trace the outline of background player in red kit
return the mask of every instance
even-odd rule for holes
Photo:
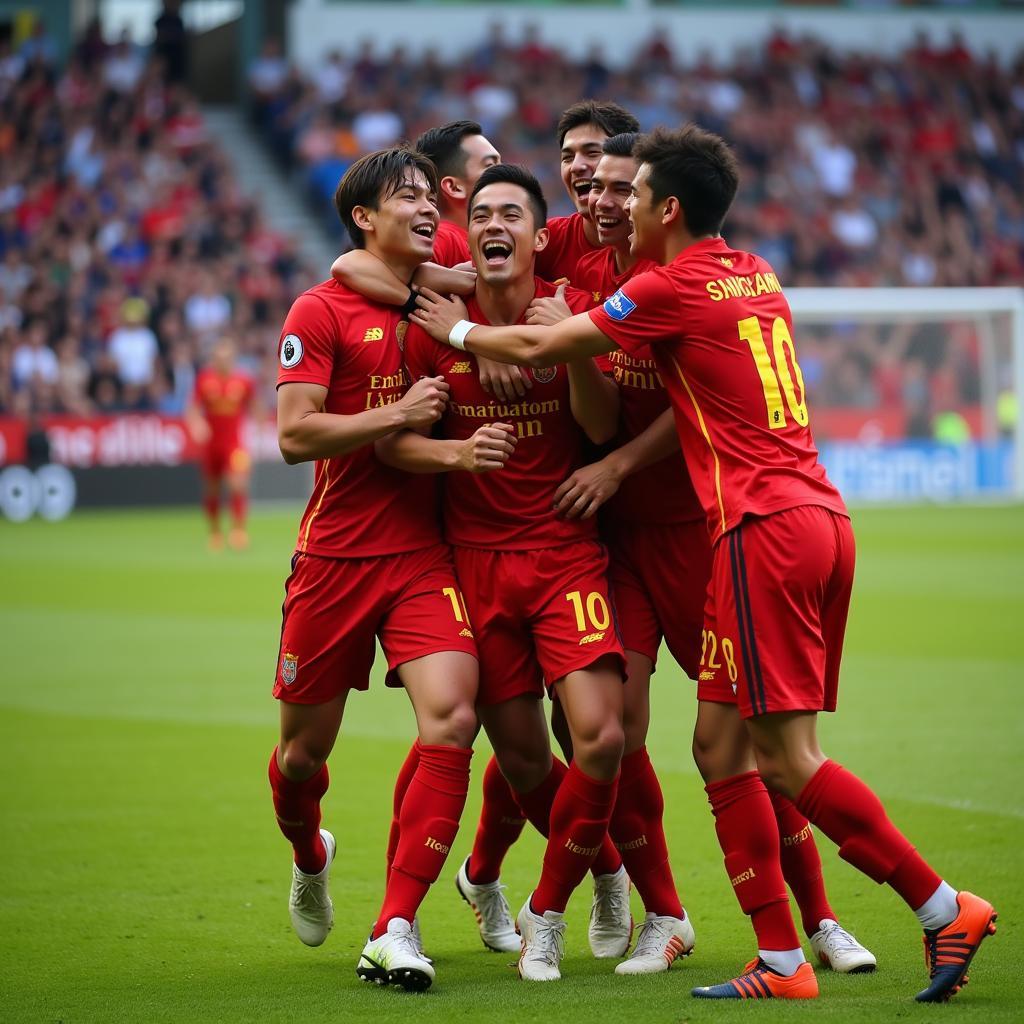
[[[887,883],[909,904],[923,927],[930,982],[915,998],[940,1002],[957,993],[980,942],[995,930],[992,904],[943,881],[893,825],[878,798],[860,779],[823,755],[816,738],[817,712],[835,709],[841,651],[853,579],[854,539],[844,504],[816,458],[792,335],[792,319],[777,277],[763,259],[729,247],[718,233],[739,181],[734,156],[722,140],[691,125],[677,133],[658,131],[642,140],[635,152],[641,163],[630,204],[636,252],[663,265],[630,281],[600,308],[550,327],[488,328],[453,321],[459,306],[432,296],[415,320],[456,346],[542,366],[575,355],[651,345],[673,405],[687,466],[708,518],[715,549],[698,694],[701,701],[695,738],[722,756],[722,770],[707,787],[730,879],[758,937],[759,954],[742,975],[724,984],[693,990],[701,998],[816,997],[818,984],[798,945],[780,868],[778,832],[764,782],[784,794],[839,847],[840,855],[878,883]],[[741,752],[720,749],[739,715],[756,755],[756,771]],[[711,720],[719,729],[701,733]]]
[[[548,222],[549,244],[538,256],[537,275],[549,281],[569,279],[582,256],[601,247],[588,202],[593,173],[602,155],[602,145],[606,139],[622,133],[639,131],[639,123],[633,115],[616,103],[590,100],[584,100],[565,109],[557,125],[561,178],[568,194],[576,207],[576,212],[567,216],[553,218]]]
[[[569,896],[599,854],[611,861],[607,870],[618,875],[624,897],[629,883],[606,833],[614,804],[621,746],[622,650],[614,626],[606,576],[607,560],[592,523],[559,519],[551,507],[552,490],[582,456],[582,426],[596,443],[608,438],[615,413],[614,389],[591,361],[535,372],[535,386],[526,400],[508,403],[491,400],[477,382],[473,362],[410,328],[405,352],[410,375],[444,373],[451,385],[451,398],[441,426],[444,441],[406,433],[378,445],[378,453],[388,462],[416,473],[454,468],[446,446],[472,435],[482,422],[517,440],[505,466],[485,477],[453,472],[445,480],[444,522],[482,659],[479,712],[503,770],[531,821],[549,838],[540,883],[517,917],[523,945],[518,968],[523,979],[557,980],[563,948],[564,910]],[[546,206],[536,178],[522,168],[502,165],[484,171],[471,198],[469,236],[479,281],[471,305],[477,316],[515,324],[537,294],[553,294],[554,288],[534,276],[534,254],[544,246]],[[545,685],[559,694],[573,738],[574,761],[569,768],[552,759],[542,704]],[[459,876],[462,890],[499,886],[495,866],[485,862],[478,845]],[[626,943],[629,937],[628,900],[622,899]],[[584,309],[587,297],[573,292],[569,302]]]
[[[222,488],[226,485],[229,495],[232,525],[228,541],[234,549],[247,547],[246,520],[251,459],[244,446],[241,434],[245,418],[256,413],[254,401],[255,391],[251,378],[235,367],[235,344],[227,337],[219,339],[211,350],[209,363],[197,375],[194,392],[186,412],[186,421],[193,437],[202,448],[200,463],[203,486],[203,505],[209,524],[211,549],[218,550],[224,545],[220,525],[220,505]]]
[[[395,309],[368,300],[330,279],[298,297],[282,327],[277,420],[281,449],[288,463],[316,460],[314,490],[301,521],[292,572],[288,578],[274,694],[280,702],[281,734],[268,768],[278,823],[295,850],[290,910],[293,925],[303,943],[320,945],[331,928],[334,916],[326,883],[336,848],[333,835],[320,828],[320,801],[328,786],[327,758],[335,742],[349,691],[367,688],[376,635],[388,660],[388,683],[404,686],[413,705],[419,732],[419,757],[400,813],[400,832],[381,910],[356,969],[361,978],[418,990],[428,987],[435,976],[411,930],[418,906],[441,869],[456,834],[468,787],[478,676],[473,635],[459,610],[458,591],[449,549],[440,540],[432,479],[398,473],[375,460],[372,442],[403,428],[427,428],[442,414],[448,387],[440,378],[423,379],[408,387],[399,346],[406,326]],[[437,219],[434,165],[415,152],[401,147],[371,154],[356,162],[342,179],[335,198],[339,214],[354,239],[406,281],[431,252]]]
[[[705,595],[711,578],[712,550],[705,517],[682,458],[669,399],[649,346],[633,352],[615,348],[607,358],[622,399],[620,446],[599,461],[576,471],[556,492],[557,508],[567,515],[589,517],[603,506],[602,531],[609,548],[616,609],[628,661],[624,724],[626,740],[620,782],[620,802],[630,813],[613,816],[610,833],[619,849],[626,850],[636,834],[649,837],[638,853],[646,857],[667,856],[661,820],[664,802],[645,747],[650,712],[649,684],[663,636],[677,663],[696,681],[699,673]],[[632,252],[627,206],[639,165],[632,153],[638,136],[629,132],[605,141],[603,156],[594,173],[590,204],[604,249],[585,255],[578,264],[573,279],[600,304],[635,276],[658,265]],[[785,796],[771,793],[780,832],[783,874],[797,901],[806,933],[817,956],[839,973],[873,970],[876,958],[839,925],[825,892],[820,857],[808,822]],[[644,892],[645,876],[630,864],[631,855],[624,852],[626,867],[644,899],[648,916],[631,959],[618,967],[622,973],[666,969],[662,948],[682,931],[674,888]],[[528,323],[555,322],[571,315],[567,307],[557,310],[557,299],[535,303]],[[711,767],[700,746],[696,760],[707,781]],[[741,724],[734,722],[738,743],[746,746]]]

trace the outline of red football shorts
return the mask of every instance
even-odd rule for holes
[[[338,559],[299,553],[294,556],[292,573],[286,582],[281,640],[273,696],[291,703],[323,704],[348,689],[367,690],[375,651],[375,636],[379,638],[388,663],[387,685],[399,686],[396,669],[404,663],[433,653],[455,651],[477,654],[447,545],[438,545],[407,553],[363,559]]]
[[[840,663],[854,575],[855,547],[850,519],[819,506],[808,505],[746,520],[722,537],[715,546],[712,585],[708,592],[697,699],[737,704],[742,717],[785,711],[835,711]]]
[[[224,445],[209,443],[202,452],[200,463],[202,475],[209,479],[219,479],[229,474],[241,474],[249,471],[251,464],[251,460],[247,451],[235,443]]]
[[[525,694],[543,698],[546,682],[549,687],[572,671],[586,668],[605,655],[614,655],[624,674],[625,661],[610,595],[607,551],[595,541],[583,541],[558,547],[521,551],[494,551],[454,547],[455,564],[477,640],[480,663],[479,704],[494,705]]]
[[[693,680],[698,674],[705,598],[711,575],[712,549],[705,519],[667,525],[634,525],[618,522],[612,524],[608,534],[611,579],[617,616],[624,648],[648,656],[655,665],[663,636],[673,657]]]

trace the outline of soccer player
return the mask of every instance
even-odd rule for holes
[[[606,139],[622,133],[639,131],[639,123],[633,115],[616,103],[590,100],[583,100],[567,108],[560,117],[557,127],[562,181],[570,198],[576,207],[576,212],[568,216],[553,218],[548,222],[549,244],[538,256],[537,274],[547,280],[569,279],[582,256],[601,247],[588,202],[593,173],[602,155],[602,145]]]
[[[246,415],[255,413],[255,389],[251,378],[235,367],[235,344],[229,337],[222,337],[211,350],[209,364],[198,373],[192,398],[186,409],[185,418],[192,437],[201,447],[202,499],[210,530],[209,545],[212,550],[219,550],[224,546],[220,525],[220,507],[222,488],[226,485],[230,499],[232,527],[228,537],[231,548],[242,549],[247,546],[246,520],[251,460],[243,444],[241,432]]]
[[[628,879],[606,834],[615,799],[622,745],[623,655],[613,620],[606,575],[608,559],[591,522],[556,517],[550,499],[555,487],[582,458],[583,430],[597,444],[611,437],[618,407],[614,388],[590,360],[534,372],[534,387],[527,399],[505,404],[490,398],[480,387],[471,357],[463,357],[411,328],[406,340],[406,364],[411,377],[444,375],[452,387],[439,441],[408,431],[377,444],[380,459],[411,472],[437,472],[453,468],[447,449],[489,423],[496,443],[509,457],[503,468],[485,476],[452,472],[445,480],[444,524],[481,654],[481,688],[477,707],[502,769],[527,817],[548,839],[540,882],[517,916],[522,945],[518,971],[523,979],[543,981],[559,979],[565,927],[563,914],[568,898],[597,857],[607,862],[601,873],[614,874],[625,944],[629,942]],[[546,204],[536,179],[521,167],[502,165],[484,171],[470,198],[469,241],[479,279],[470,304],[475,316],[497,323],[520,323],[535,295],[552,295],[556,289],[535,276],[535,255],[545,244]],[[504,934],[511,939],[511,922],[496,874],[477,848],[459,874],[460,889],[470,899],[482,888],[494,890],[490,908],[504,906]],[[546,687],[561,700],[572,736],[574,759],[568,769],[552,756],[541,700]],[[573,308],[584,309],[588,297],[575,291],[568,297]]]
[[[923,926],[929,981],[917,1001],[945,1001],[957,992],[983,939],[996,930],[992,904],[946,883],[894,826],[877,796],[859,778],[825,756],[816,740],[817,713],[835,709],[841,651],[853,579],[854,541],[844,503],[816,458],[793,340],[792,319],[778,279],[765,260],[729,247],[719,232],[739,182],[735,159],[722,139],[691,125],[678,132],[656,131],[639,142],[630,208],[635,252],[662,265],[631,280],[599,308],[551,327],[484,327],[462,319],[459,303],[426,293],[415,321],[454,347],[541,366],[621,348],[635,353],[650,344],[676,414],[684,456],[711,530],[714,551],[698,691],[700,702],[694,745],[715,769],[707,788],[730,881],[758,936],[758,955],[738,978],[693,991],[698,998],[811,998],[819,992],[813,971],[803,957],[789,912],[779,860],[779,835],[765,784],[789,797],[814,825],[837,844],[841,856],[878,883],[888,883],[912,909]],[[754,753],[731,744],[741,718]]]
[[[620,804],[630,809],[628,819],[617,810],[609,830],[649,911],[632,957],[618,968],[621,974],[668,969],[663,949],[682,932],[674,889],[644,890],[651,877],[631,864],[634,857],[667,857],[662,823],[663,799],[645,747],[649,715],[649,683],[663,637],[676,661],[694,681],[698,679],[705,593],[711,577],[712,549],[704,515],[682,458],[667,393],[649,347],[635,353],[618,348],[609,353],[610,371],[620,390],[622,413],[621,445],[602,459],[575,472],[556,492],[556,508],[565,515],[588,517],[604,506],[602,529],[610,551],[613,592],[628,665],[624,721],[626,741],[620,781]],[[639,164],[632,154],[638,135],[628,133],[606,140],[588,200],[603,248],[581,258],[572,279],[599,304],[613,295],[633,277],[658,265],[631,252],[628,203]],[[785,796],[771,793],[780,833],[783,874],[798,903],[804,928],[816,955],[838,973],[874,970],[876,958],[839,925],[825,892],[820,857],[808,822]],[[554,322],[571,314],[554,299],[535,303],[527,323]],[[711,768],[700,751],[697,764],[708,782]],[[748,745],[738,718],[734,723],[737,743]]]
[[[321,945],[334,922],[327,880],[337,847],[332,833],[320,828],[320,802],[328,787],[327,759],[336,739],[349,691],[367,689],[377,635],[387,658],[389,686],[404,686],[415,712],[419,735],[418,758],[401,810],[400,833],[381,909],[356,970],[361,978],[422,991],[435,975],[411,931],[418,906],[441,869],[456,834],[468,786],[478,675],[473,636],[463,614],[450,551],[440,540],[431,478],[397,473],[375,459],[372,442],[407,427],[427,429],[442,415],[448,386],[438,375],[407,384],[400,347],[405,326],[394,308],[375,303],[329,280],[300,295],[283,326],[279,350],[278,423],[280,447],[287,463],[316,460],[315,486],[302,520],[286,592],[274,694],[280,702],[281,737],[270,760],[269,774],[278,825],[295,850],[289,908],[294,929],[306,945]],[[366,155],[350,167],[338,187],[335,205],[352,238],[405,281],[431,253],[437,218],[434,165],[413,150],[399,147]]]

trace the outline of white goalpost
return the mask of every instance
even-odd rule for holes
[[[1024,288],[790,288],[786,290],[793,314],[797,352],[806,377],[814,433],[830,476],[845,494],[862,501],[966,500],[983,498],[1024,499],[1024,428],[1019,407],[1024,397]]]

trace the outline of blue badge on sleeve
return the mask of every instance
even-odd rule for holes
[[[614,320],[621,321],[627,318],[636,308],[636,304],[620,289],[612,296],[606,300],[603,307],[605,312]]]

